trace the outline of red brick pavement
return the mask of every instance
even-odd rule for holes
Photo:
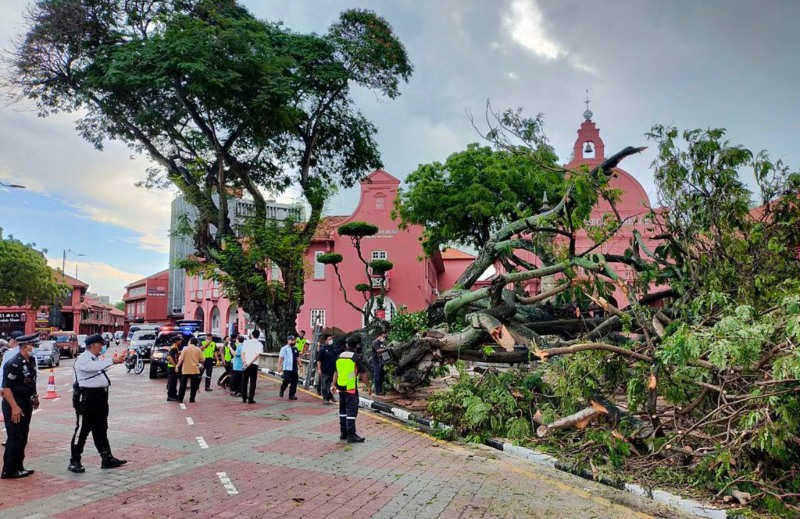
[[[297,402],[278,398],[278,381],[260,377],[255,405],[248,405],[218,389],[198,395],[198,402],[181,410],[177,404],[165,402],[164,381],[130,374],[118,368],[112,372],[110,438],[115,455],[129,459],[127,466],[109,472],[98,469],[99,457],[89,439],[84,458],[87,474],[75,475],[66,471],[73,418],[69,394],[57,401],[45,401],[34,419],[25,465],[38,471],[33,477],[17,481],[0,481],[0,517],[11,519],[37,514],[63,519],[120,518],[247,518],[344,516],[349,518],[398,517],[476,518],[481,517],[642,517],[636,508],[662,513],[650,503],[553,471],[545,470],[479,446],[462,447],[437,440],[368,412],[359,413],[358,431],[369,439],[365,444],[349,445],[338,440],[338,406],[323,406],[317,397],[301,391]],[[225,473],[238,492],[230,495],[216,473]],[[57,371],[57,383],[69,382],[67,364]],[[202,450],[195,437],[202,437],[210,448]]]

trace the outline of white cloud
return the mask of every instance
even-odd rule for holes
[[[509,30],[512,38],[517,44],[543,58],[553,60],[563,57],[566,53],[560,44],[548,36],[545,31],[543,14],[534,0],[513,0],[511,4],[511,12],[504,17],[504,23]]]
[[[78,279],[88,284],[90,292],[110,296],[111,302],[121,301],[124,293],[124,287],[129,284],[145,277],[145,275],[123,271],[105,263],[97,262],[72,261],[68,256],[66,263],[66,274],[74,277],[77,269]],[[61,270],[63,258],[58,258],[47,258],[47,263],[52,267]]]
[[[578,56],[571,52],[560,43],[547,34],[544,15],[535,0],[512,0],[510,7],[510,12],[503,17],[503,23],[508,30],[511,38],[515,43],[539,57],[550,61],[565,59],[569,65],[578,70],[597,76],[599,72]]]
[[[73,119],[78,115],[55,115],[43,120],[28,112],[14,112],[8,109],[0,112],[0,177],[26,186],[29,190],[58,199],[75,209],[78,216],[130,230],[138,236],[134,244],[143,249],[168,254],[169,246],[168,233],[170,208],[173,192],[138,188],[133,184],[145,178],[148,164],[144,157],[130,158],[130,150],[119,143],[107,143],[103,152],[96,151],[75,132]]]

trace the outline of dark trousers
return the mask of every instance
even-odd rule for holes
[[[231,378],[230,391],[232,394],[235,393],[237,394],[241,392],[242,380],[242,370],[231,370]]]
[[[180,376],[175,370],[174,368],[169,368],[168,366],[167,371],[168,375],[167,386],[167,397],[169,398],[178,399],[178,383]]]
[[[251,363],[242,373],[241,395],[243,402],[249,401],[253,401],[255,393],[257,377],[259,366]]]
[[[373,383],[374,389],[376,393],[383,393],[384,369],[383,365],[378,361],[373,363]]]
[[[287,387],[289,388],[289,397],[295,397],[297,388],[298,380],[298,372],[295,370],[290,371],[288,370],[284,370],[282,375],[283,379],[280,390],[280,394],[283,395]]]
[[[220,376],[217,382],[218,386],[222,386],[222,383],[226,376],[230,376],[232,372],[232,363],[228,362],[227,361],[224,365],[224,370],[223,372]]]
[[[333,373],[325,374],[323,371],[320,375],[320,388],[323,401],[330,401],[334,400],[333,393],[332,395],[331,389],[333,377]]]
[[[77,461],[81,458],[87,438],[91,434],[96,448],[103,458],[111,456],[110,444],[107,436],[109,407],[108,402],[108,388],[81,388],[79,404],[76,410],[76,426],[71,443],[71,459]]]
[[[215,361],[215,358],[204,358],[204,369],[205,385],[205,389],[209,389],[211,384],[212,374],[213,369]]]
[[[196,397],[197,392],[199,388],[200,384],[201,375],[197,374],[198,375],[181,375],[180,388],[178,395],[178,400],[183,403],[185,395],[188,382],[190,384],[190,402],[194,402]]]
[[[356,388],[355,393],[339,392],[339,410],[340,432],[343,437],[349,437],[356,434],[356,419],[358,414],[359,400],[358,390]]]
[[[22,411],[23,415],[18,423],[11,422],[11,407],[5,399],[2,403],[2,412],[7,435],[6,444],[3,459],[3,463],[2,474],[9,474],[24,469],[24,464],[25,450],[28,440],[29,428],[32,415],[32,404],[29,400],[16,397],[18,404]]]

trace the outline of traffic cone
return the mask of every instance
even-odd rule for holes
[[[54,369],[50,367],[50,374],[48,379],[47,388],[47,394],[42,398],[47,399],[51,399],[60,398],[56,391],[55,384]]]

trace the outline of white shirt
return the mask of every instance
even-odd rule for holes
[[[98,357],[96,357],[87,350],[78,356],[73,366],[76,379],[80,387],[89,388],[101,388],[110,386],[110,381],[105,373],[110,367],[114,365],[113,360],[109,359],[102,360]]]
[[[259,358],[263,350],[262,343],[256,339],[248,339],[241,344],[242,352],[241,356],[244,365],[254,364],[255,365],[259,365]]]
[[[0,377],[2,377],[4,368],[8,361],[12,358],[19,353],[19,346],[15,346],[14,348],[7,350],[3,356],[2,361],[0,364]]]

